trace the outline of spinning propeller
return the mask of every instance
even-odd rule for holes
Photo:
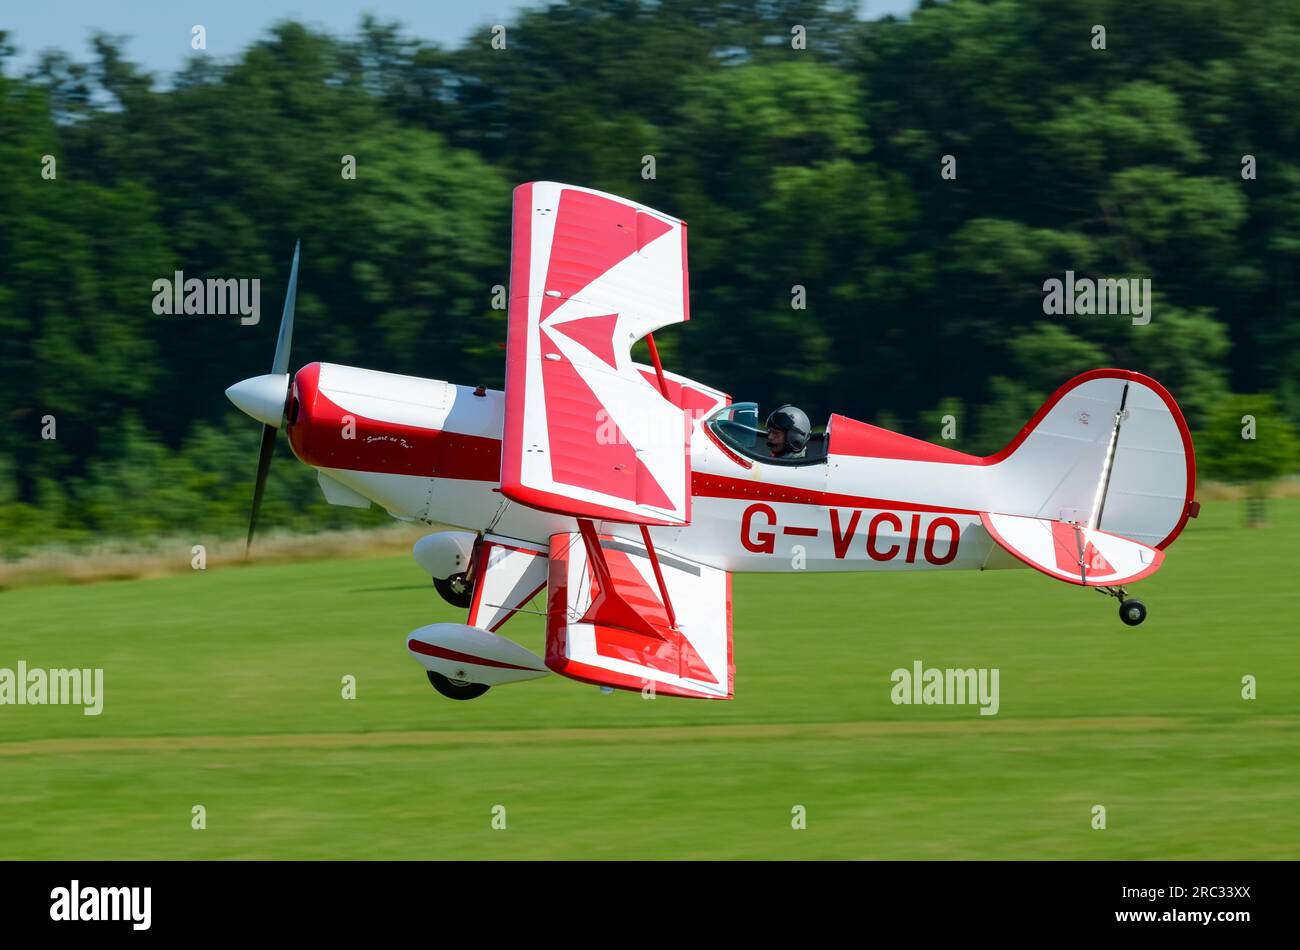
[[[226,390],[226,395],[240,410],[263,424],[262,436],[245,553],[247,558],[254,535],[259,511],[275,445],[276,431],[283,424],[290,393],[291,378],[288,371],[293,329],[300,242],[296,242],[271,373],[250,378],[233,385]]]

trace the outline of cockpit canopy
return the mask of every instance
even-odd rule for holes
[[[756,402],[742,402],[723,407],[706,421],[708,428],[724,445],[747,458],[769,464],[792,466],[822,463],[826,461],[827,451],[827,433],[819,432],[810,435],[803,457],[788,459],[773,456],[766,443],[767,433]]]

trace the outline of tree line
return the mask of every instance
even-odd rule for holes
[[[227,385],[268,369],[294,240],[303,240],[293,366],[320,359],[472,384],[502,386],[505,311],[493,305],[509,275],[510,189],[526,179],[556,179],[625,195],[689,221],[692,320],[657,337],[666,366],[764,406],[793,401],[821,421],[833,410],[939,441],[946,416],[955,421],[954,448],[983,453],[1002,447],[1056,387],[1081,370],[1112,364],[1151,373],[1174,393],[1198,433],[1203,473],[1250,479],[1294,469],[1300,390],[1300,4],[1178,0],[928,0],[908,19],[859,20],[852,1],[596,0],[533,7],[448,49],[367,16],[348,37],[282,21],[230,62],[196,54],[166,83],[129,60],[123,38],[97,35],[88,60],[49,50],[24,72],[13,69],[13,42],[0,34],[0,529],[6,553],[42,542],[189,532],[239,534],[245,519],[259,431],[223,398]],[[153,283],[178,271],[195,278],[260,278],[263,319],[155,314]],[[1149,323],[1118,315],[1048,312],[1044,283],[1067,277],[1149,281]],[[283,461],[272,468],[264,523],[302,528],[383,518],[324,506],[306,468]]]

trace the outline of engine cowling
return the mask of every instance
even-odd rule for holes
[[[477,536],[473,532],[459,531],[445,531],[428,535],[418,540],[413,547],[413,556],[417,563],[433,578],[442,580],[468,570],[472,553]]]

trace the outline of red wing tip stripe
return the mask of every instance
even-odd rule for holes
[[[516,665],[463,653],[436,646],[417,639],[413,638],[408,641],[408,648],[414,652],[439,658],[483,666],[506,669],[539,671],[536,667]]]
[[[643,676],[633,676],[567,658],[562,655],[547,658],[547,666],[551,671],[582,682],[630,691],[640,691],[652,684],[655,692],[679,697],[718,700],[730,700],[733,695],[730,689],[726,695],[699,690]]]

